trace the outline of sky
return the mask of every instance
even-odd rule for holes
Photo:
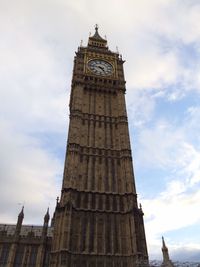
[[[47,207],[50,207],[51,215],[55,209],[56,197],[60,195],[69,119],[69,100],[74,54],[81,42],[86,45],[90,33],[94,34],[94,25],[98,23],[100,35],[107,37],[109,48],[120,53],[126,61],[124,65],[127,91],[126,98],[133,158],[138,198],[142,205],[144,213],[146,235],[150,259],[161,259],[161,237],[164,236],[172,259],[200,261],[200,101],[200,0],[194,0],[92,0],[30,0],[6,1],[0,0],[0,153],[0,223],[15,223],[22,205],[26,206],[24,224],[42,224]]]

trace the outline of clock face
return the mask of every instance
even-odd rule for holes
[[[109,63],[103,60],[97,59],[93,59],[88,62],[88,66],[91,71],[95,74],[98,75],[107,76],[112,74],[113,72],[113,66]]]

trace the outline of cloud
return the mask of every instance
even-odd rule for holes
[[[54,211],[55,199],[60,190],[62,176],[64,151],[65,147],[68,119],[66,115],[69,112],[66,104],[69,100],[67,93],[71,86],[66,87],[66,82],[70,80],[69,74],[72,70],[63,64],[65,56],[61,58],[53,42],[47,42],[45,38],[38,38],[37,31],[31,23],[31,19],[34,14],[28,8],[27,4],[21,5],[15,8],[9,6],[8,2],[3,4],[5,12],[1,18],[1,33],[3,37],[0,47],[0,55],[2,63],[0,67],[0,81],[1,85],[0,96],[1,101],[0,110],[0,123],[1,127],[0,134],[0,157],[1,161],[0,170],[1,206],[0,210],[1,216],[1,222],[15,222],[19,208],[17,203],[25,203],[25,223],[42,223],[43,214],[48,206]],[[29,11],[31,14],[30,18],[28,15]]]
[[[139,143],[140,150],[138,154],[139,160],[143,165],[151,166],[151,168],[166,168],[170,166],[176,167],[178,159],[177,157],[177,153],[180,154],[182,153],[180,145],[177,148],[176,144],[182,144],[184,139],[184,135],[180,130],[173,127],[166,121],[159,121],[154,127],[150,128],[143,128],[139,133],[138,139]],[[173,152],[176,150],[176,153]]]
[[[54,156],[46,151],[42,150],[36,138],[24,135],[21,132],[19,133],[9,125],[1,121],[0,144],[1,150],[0,157],[1,165],[0,180],[1,196],[1,200],[2,204],[0,208],[1,216],[1,223],[5,223],[8,219],[11,222],[16,222],[16,211],[19,211],[18,203],[23,203],[29,215],[25,214],[25,221],[27,222],[38,223],[38,217],[46,210],[47,206],[52,205],[57,194],[61,184],[61,179],[60,175],[62,172],[62,166],[58,160],[56,160]],[[37,217],[34,219],[33,214]],[[52,209],[55,208],[51,206]]]

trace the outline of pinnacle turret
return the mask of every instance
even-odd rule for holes
[[[167,250],[168,252],[168,249],[165,243],[164,237],[162,235],[162,250]]]
[[[161,266],[162,267],[174,267],[173,263],[172,262],[169,257],[169,254],[168,249],[165,243],[164,237],[162,237],[162,248],[163,258],[163,262]]]
[[[24,206],[23,206],[18,216],[18,218],[15,231],[15,238],[17,238],[18,240],[20,233],[22,224],[24,217]]]
[[[44,222],[48,223],[50,218],[49,212],[49,208],[48,208],[46,213],[44,217]]]
[[[23,206],[18,216],[18,218],[24,218],[24,206]]]

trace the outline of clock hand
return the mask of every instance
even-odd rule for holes
[[[102,66],[98,66],[98,68],[99,68],[103,71],[105,71],[103,67]]]

